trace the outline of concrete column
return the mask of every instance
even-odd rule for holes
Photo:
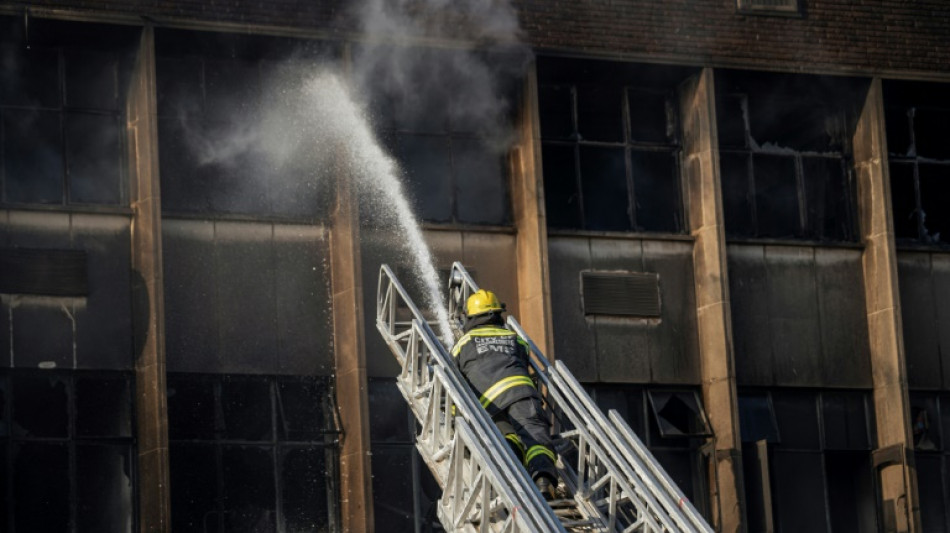
[[[331,219],[330,243],[333,328],[337,399],[343,431],[340,454],[340,477],[341,517],[344,532],[370,532],[374,531],[367,380],[362,300],[361,267],[359,240],[358,200],[348,179],[337,179],[336,202]]]
[[[161,214],[158,147],[154,33],[150,25],[143,29],[139,50],[130,84],[126,108],[130,173],[130,196],[133,213],[131,237],[134,311],[133,315],[135,356],[139,502],[140,531],[156,532],[170,530],[169,465],[167,419],[164,314],[161,233]]]
[[[881,79],[873,79],[854,135],[854,154],[857,179],[861,231],[864,247],[863,262],[878,448],[874,453],[875,465],[879,467],[884,525],[886,531],[921,531],[913,453],[912,423],[910,413],[899,295],[895,240],[893,226]]]
[[[524,82],[522,104],[518,117],[518,139],[511,156],[511,190],[513,214],[517,233],[516,246],[519,311],[518,320],[548,359],[553,360],[553,334],[547,244],[547,232],[544,200],[538,103],[537,99],[538,91],[536,68],[532,64]]]
[[[715,446],[712,469],[709,473],[712,505],[712,521],[718,531],[729,532],[744,531],[744,496],[731,317],[718,157],[713,70],[706,68],[700,75],[684,84],[680,93],[683,134],[683,162],[685,173],[684,193],[687,201],[690,234],[695,238],[693,255],[697,321],[699,333],[703,399],[715,437]]]

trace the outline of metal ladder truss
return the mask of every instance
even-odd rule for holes
[[[606,417],[561,360],[551,365],[513,316],[508,316],[508,327],[528,342],[533,355],[530,362],[548,409],[560,426],[560,436],[556,439],[559,475],[577,503],[577,508],[592,522],[598,522],[603,527],[590,530],[634,532],[712,532],[711,528],[623,419],[612,409]],[[463,307],[469,295],[478,290],[478,286],[460,263],[455,262],[449,280],[448,306],[453,328],[460,328]]]
[[[491,420],[455,367],[449,354],[388,266],[381,265],[377,296],[377,327],[401,366],[397,384],[421,427],[416,439],[417,448],[443,490],[438,506],[438,517],[447,531],[457,532],[541,533],[566,531],[557,517],[534,486],[523,467],[517,462]]]

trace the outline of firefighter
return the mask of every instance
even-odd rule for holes
[[[557,479],[554,463],[555,456],[551,442],[549,424],[543,413],[541,399],[533,381],[528,374],[528,344],[512,331],[506,328],[502,314],[505,309],[493,292],[480,289],[467,299],[465,311],[464,334],[452,350],[454,360],[520,461],[524,464],[541,493],[548,499],[554,499]]]

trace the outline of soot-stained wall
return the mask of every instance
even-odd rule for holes
[[[700,383],[700,368],[696,328],[695,301],[692,267],[692,242],[648,239],[551,236],[549,242],[552,313],[554,328],[555,357],[566,362],[576,377],[585,382],[696,384]],[[654,272],[658,274],[661,314],[659,318],[641,318],[585,315],[582,298],[581,272],[592,271]]]
[[[900,293],[904,343],[909,385],[916,389],[947,389],[950,385],[950,255],[940,253],[901,251],[898,255],[898,278]]]
[[[740,386],[784,386],[871,387],[870,358],[861,255],[860,249],[799,246],[794,247],[752,244],[729,244],[728,260],[737,381]]]
[[[333,368],[331,333],[327,236],[323,228],[318,226],[248,222],[166,219],[163,223],[163,240],[168,370],[172,372],[249,373],[314,375],[329,375]]]

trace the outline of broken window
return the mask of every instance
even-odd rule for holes
[[[901,81],[884,81],[884,99],[892,207],[895,231],[898,241],[927,245],[946,246],[950,243],[950,216],[942,203],[950,196],[950,137],[946,125],[950,119],[950,106],[946,102],[947,84]]]
[[[701,453],[700,448],[712,434],[698,392],[694,390],[655,388],[632,385],[593,384],[587,387],[596,404],[606,413],[610,410],[616,410],[621,417],[639,437],[683,492],[704,515],[708,515],[708,504],[704,464],[708,458]]]
[[[850,140],[866,82],[856,79],[798,76],[732,71],[724,71],[717,78],[717,127],[719,135],[721,180],[727,236],[735,238],[805,239],[815,241],[852,242],[857,240],[857,205]]]
[[[187,374],[168,375],[168,394],[172,522],[177,529],[207,528],[224,531],[277,530],[276,516],[281,516],[286,526],[326,529],[336,529],[338,439],[340,430],[335,425],[331,386],[328,378]]]
[[[629,64],[548,58],[540,58],[538,62],[539,84],[539,106],[547,223],[549,228],[599,231],[680,233],[684,231],[679,163],[680,147],[675,85],[690,74],[688,69],[651,67]]]
[[[870,451],[873,447],[871,412],[868,393],[856,391],[832,391],[812,392],[774,389],[740,391],[738,401],[743,450],[743,469],[749,505],[749,519],[755,530],[804,531],[865,531],[877,529],[874,503],[875,486]]]
[[[909,394],[911,423],[915,460],[917,466],[921,521],[923,526],[923,531],[944,531],[950,527],[950,516],[947,511],[950,507],[950,496],[945,489],[950,481],[950,447],[947,442],[950,437],[950,395],[927,392],[913,392]]]
[[[678,392],[650,390],[648,396],[652,410],[657,422],[661,436],[666,437],[703,437],[712,436],[699,396],[695,391],[687,392]]]
[[[138,30],[134,28],[68,23],[60,21],[30,19],[28,34],[23,23],[7,17],[0,17],[0,166],[0,203],[16,205],[38,204],[56,206],[80,205],[121,206],[129,201],[124,178],[124,104]]]
[[[4,369],[0,373],[0,453],[0,498],[0,529],[7,531],[36,531],[101,530],[120,531],[135,527],[135,449],[132,424],[134,378],[131,373],[93,371],[71,372]]]

